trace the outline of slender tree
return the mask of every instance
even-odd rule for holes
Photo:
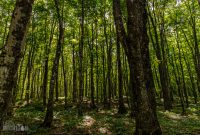
[[[120,51],[121,53],[120,48],[120,43],[119,38],[121,37],[117,37],[117,43],[116,41],[117,49],[117,58],[118,74],[118,92],[119,100],[118,98],[119,102],[118,100],[119,104],[118,113],[121,114],[123,114],[127,112],[127,111],[124,104],[123,93],[123,82],[122,78],[123,80],[122,75],[123,77],[122,72],[121,60],[120,58],[121,54]]]
[[[162,94],[162,96],[164,100],[164,106],[165,110],[171,110],[172,108],[172,102],[170,97],[169,80],[168,72],[167,67],[167,62],[165,48],[166,45],[165,40],[165,29],[164,22],[165,24],[164,16],[164,12],[159,13],[161,14],[160,30],[159,27],[158,29],[157,19],[155,15],[155,11],[151,11],[154,13],[149,13],[149,23],[151,22],[153,30],[154,36],[155,37],[152,37],[153,35],[151,31],[149,32],[151,37],[151,39],[156,55],[157,58],[160,62],[158,66],[159,75],[160,79]],[[165,9],[165,5],[167,4],[163,4],[163,9]],[[151,15],[153,14],[154,16]],[[159,29],[159,31],[157,30]]]
[[[59,36],[57,44],[56,52],[55,57],[53,62],[52,73],[50,82],[49,97],[48,101],[46,114],[45,117],[43,124],[44,127],[50,127],[52,123],[53,119],[53,110],[54,94],[54,90],[56,78],[58,77],[58,71],[59,61],[61,53],[61,49],[63,44],[64,34],[63,21],[61,17],[60,12],[59,4],[58,0],[54,0],[56,9],[57,17],[59,24]]]
[[[92,40],[90,44],[90,64],[91,68],[90,66],[91,69],[90,74],[90,81],[91,85],[90,83],[91,95],[91,108],[96,108],[95,102],[94,99],[94,94],[95,90],[94,83],[94,71],[93,73],[94,68],[93,70],[94,64],[94,32],[93,23],[92,25]]]
[[[84,0],[81,0],[81,18],[80,16],[81,20],[80,22],[81,24],[81,34],[79,46],[79,95],[78,110],[78,115],[81,116],[83,115],[82,108],[83,95],[84,89],[84,84],[83,86],[84,81],[83,66],[83,53],[84,37],[84,13],[85,15],[84,10],[85,12],[84,7]]]

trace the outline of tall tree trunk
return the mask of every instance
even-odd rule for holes
[[[43,107],[46,108],[46,102],[47,86],[48,78],[49,62],[49,55],[50,49],[52,42],[54,33],[55,25],[54,20],[52,24],[53,25],[51,29],[50,37],[48,45],[46,42],[45,51],[45,60],[44,64],[45,62],[44,69],[44,74],[42,88],[42,93],[43,103]]]
[[[108,101],[109,99],[108,104],[108,108],[112,107],[111,106],[111,97],[113,89],[112,84],[111,76],[112,70],[112,44],[111,40],[112,40],[110,36],[110,42],[107,46],[107,77],[108,91]],[[111,34],[111,29],[110,32]]]
[[[173,68],[173,73],[175,76],[176,83],[178,88],[178,92],[181,104],[182,110],[182,114],[184,115],[186,113],[185,109],[183,96],[182,92],[181,83],[181,79],[179,73],[179,69],[177,65],[176,67],[177,64],[175,59],[176,57],[175,56],[175,52],[173,47],[173,53],[174,55],[172,57],[172,63],[171,64]]]
[[[195,7],[194,0],[192,0],[192,4],[190,5],[188,5],[190,10],[190,16],[191,14],[190,19],[191,19],[190,22],[191,20],[190,24],[192,29],[193,39],[194,45],[193,49],[194,47],[194,54],[195,52],[194,59],[195,67],[197,75],[197,83],[199,94],[200,92],[200,51],[198,39],[197,35],[197,31],[196,27],[197,23],[196,24]]]
[[[50,83],[49,96],[48,104],[47,105],[47,109],[45,117],[43,124],[44,127],[50,127],[53,120],[53,110],[54,90],[55,82],[58,75],[59,59],[60,59],[61,49],[63,44],[64,34],[63,21],[60,15],[59,3],[58,0],[54,0],[56,8],[58,23],[59,21],[59,36],[57,44],[56,53],[53,63],[52,72]]]
[[[30,83],[32,82],[30,82],[33,66],[33,61],[34,57],[33,59],[34,53],[34,47],[31,47],[31,49],[29,53],[30,53],[29,56],[27,67],[28,69],[28,74],[27,72],[28,76],[27,80],[28,79],[27,81],[26,92],[25,98],[27,102],[28,103],[29,103],[30,95]]]
[[[154,40],[150,31],[150,33],[151,39],[153,43],[153,47],[156,53],[156,56],[157,58],[160,62],[158,66],[158,69],[160,77],[160,81],[161,85],[162,93],[164,100],[164,106],[165,110],[171,110],[172,108],[172,104],[170,96],[169,81],[168,73],[167,68],[167,63],[165,53],[165,49],[164,44],[165,46],[164,37],[164,16],[163,14],[165,13],[162,13],[161,23],[160,30],[160,44],[159,42],[159,38],[157,30],[157,25],[155,20],[152,16],[150,12],[149,14],[150,21],[151,23],[153,28],[154,36],[155,39]]]
[[[92,40],[90,44],[89,43],[90,47],[90,71],[91,69],[90,74],[90,81],[91,85],[90,83],[91,95],[91,105],[90,105],[92,109],[96,108],[95,102],[94,99],[94,93],[95,89],[94,84],[94,74],[93,70],[94,62],[94,32],[93,23],[92,25]]]
[[[111,70],[110,72],[111,69],[107,68],[107,70],[106,70],[105,66],[106,67],[105,65],[106,57],[104,54],[105,53],[104,51],[105,47],[103,43],[103,66],[104,66],[103,69],[103,76],[105,76],[103,92],[104,94],[104,107],[109,108],[110,108],[110,104],[111,92],[111,86],[110,88],[111,84],[109,83],[111,83],[110,78],[110,74]],[[109,46],[108,39],[107,26],[106,17],[106,13],[105,11],[101,14],[103,14],[103,27],[105,39],[105,44],[107,48],[107,67],[108,67],[110,61],[108,60],[110,59],[109,56]],[[104,71],[107,71],[107,76],[106,77],[106,72]]]
[[[81,3],[81,37],[80,41],[81,40],[79,44],[79,95],[78,110],[78,115],[81,116],[83,115],[82,104],[83,98],[84,86],[83,82],[84,83],[83,65],[83,53],[84,37],[84,0],[82,0]]]
[[[95,29],[96,33],[96,102],[98,105],[99,98],[98,94],[99,96],[99,70],[98,66],[99,62],[98,47],[98,37],[97,39],[98,35],[97,20],[95,20],[96,21],[95,24],[96,29],[95,27],[96,31]]]
[[[102,70],[103,74],[103,77],[102,75],[103,81],[103,83],[102,86],[103,84],[102,88],[103,86],[102,90],[103,88],[102,94],[104,107],[106,108],[108,103],[107,98],[107,92],[106,77],[106,73],[105,69],[106,71],[105,64],[105,48],[104,44],[100,45],[102,46],[101,49],[103,54],[102,55],[102,66],[103,72]]]
[[[28,69],[28,64],[31,56],[32,55],[28,55],[28,61],[25,68],[24,75],[22,81],[21,95],[21,101],[23,98],[24,94],[24,90],[26,78]],[[30,54],[31,50],[30,48],[29,53]],[[24,58],[25,60],[25,57]]]
[[[22,49],[24,44],[27,28],[28,30],[28,25],[32,10],[32,8],[34,0],[16,0],[15,8],[13,12],[12,18],[9,31],[6,42],[4,46],[0,55],[0,128],[2,128],[2,123],[6,116],[12,96],[12,91],[14,87],[15,82],[15,78],[17,74],[19,64],[22,54]]]
[[[165,40],[165,25],[164,27],[165,22],[164,17],[164,13],[162,13],[162,18],[160,29],[160,36],[161,40],[160,41],[161,50],[160,50],[162,53],[162,59],[160,65],[159,63],[159,68],[160,78],[162,89],[164,101],[164,106],[165,110],[171,110],[172,108],[172,104],[170,94],[169,83],[169,79],[167,65],[167,60],[165,50],[166,43]]]
[[[64,89],[65,103],[65,108],[67,107],[67,103],[68,89],[68,84],[66,75],[67,73],[65,65],[65,62],[63,50],[62,48],[62,68],[64,79]]]
[[[146,1],[144,0],[139,1],[135,0],[127,0],[127,9],[128,15],[127,30],[128,32],[126,37],[125,27],[124,29],[120,8],[120,0],[113,0],[113,8],[116,27],[116,30],[119,35],[120,39],[120,41],[122,44],[125,50],[128,59],[130,71],[130,80],[133,99],[132,99],[134,103],[134,108],[136,112],[136,127],[135,134],[138,135],[143,135],[150,134],[154,135],[161,134],[161,130],[158,122],[156,114],[153,107],[152,107],[149,95],[147,91],[146,84],[146,78],[145,74],[146,72],[144,68],[144,64],[147,59],[147,57],[146,56],[145,60],[143,55],[147,55],[146,52],[144,47],[148,47],[148,37],[146,27],[147,15],[145,7],[146,5]]]
[[[73,45],[72,54],[73,59],[72,57],[73,61],[73,93],[72,91],[73,95],[72,98],[74,103],[77,102],[77,73],[76,64],[76,60],[75,56],[76,58],[75,54],[76,56],[75,51],[75,46],[73,43],[72,47]]]
[[[183,54],[184,56],[183,57],[186,64],[186,65],[190,79],[192,87],[191,85],[192,89],[192,91],[194,98],[194,103],[197,104],[197,94],[195,85],[194,81],[194,77],[193,77],[190,65],[186,59],[186,57],[184,53]]]
[[[182,78],[182,83],[183,91],[185,98],[186,102],[186,106],[188,109],[189,106],[188,95],[185,82],[185,75],[184,74],[182,61],[181,50],[179,42],[181,42],[179,40],[179,36],[177,28],[178,29],[176,26],[176,38],[178,49],[178,56],[180,67]]]
[[[119,114],[123,114],[127,112],[127,111],[124,105],[123,92],[123,83],[122,78],[123,80],[122,75],[123,77],[122,72],[121,62],[120,55],[121,57],[120,48],[120,43],[119,38],[121,37],[117,37],[117,43],[116,41],[117,49],[117,58],[118,74],[118,93],[119,101],[118,99],[119,104],[118,111]]]

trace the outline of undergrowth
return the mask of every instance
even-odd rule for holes
[[[103,134],[116,135],[130,135],[134,134],[134,128],[135,124],[134,120],[129,117],[129,114],[121,115],[117,114],[117,109],[115,108],[111,110],[105,110],[101,108],[94,110],[90,110],[85,111],[84,116],[79,118],[77,115],[77,111],[76,106],[72,105],[65,109],[64,108],[64,104],[61,102],[56,103],[55,107],[53,124],[51,128],[44,128],[40,126],[42,124],[45,114],[45,109],[44,111],[41,102],[35,102],[21,107],[20,107],[15,110],[14,117],[11,119],[16,123],[27,125],[29,127],[28,134],[40,135],[61,134],[86,134],[99,135]],[[159,121],[164,135],[192,134],[196,135],[200,134],[200,105],[191,105],[190,108],[187,108],[187,114],[183,116],[181,114],[181,108],[177,107],[171,111],[165,111],[160,107],[158,107],[157,112]]]

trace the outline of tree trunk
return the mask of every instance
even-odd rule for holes
[[[46,44],[45,53],[45,60],[44,64],[45,62],[44,69],[44,74],[43,81],[42,90],[43,104],[44,109],[46,106],[46,99],[47,87],[48,77],[49,63],[49,54],[50,48],[53,38],[54,26],[53,26],[51,31],[49,44]]]
[[[121,61],[120,56],[121,56],[120,51],[120,46],[119,37],[117,37],[117,43],[116,41],[117,49],[117,59],[118,73],[118,90],[119,102],[118,100],[119,104],[118,113],[121,114],[123,114],[127,112],[127,111],[124,105],[123,94],[123,88],[122,73]]]
[[[194,81],[194,77],[193,77],[190,65],[186,59],[185,53],[184,55],[183,53],[184,56],[183,57],[186,64],[186,65],[190,79],[192,87],[191,85],[192,89],[192,91],[194,98],[194,103],[197,104],[197,94],[195,85]]]
[[[146,78],[145,74],[146,74],[144,67],[144,63],[147,59],[147,56],[144,60],[144,55],[146,51],[142,49],[146,49],[143,47],[148,47],[148,37],[146,27],[147,15],[145,7],[146,5],[146,1],[144,0],[139,1],[135,0],[127,0],[127,9],[128,15],[127,30],[128,32],[126,37],[125,27],[124,29],[120,8],[120,0],[113,0],[113,8],[116,27],[116,30],[120,37],[120,41],[122,44],[125,50],[128,59],[130,71],[130,77],[131,88],[133,99],[134,108],[136,112],[136,127],[135,134],[138,135],[144,135],[149,134],[154,135],[161,134],[161,130],[159,125],[155,111],[151,104],[150,98],[147,91],[146,84]]]
[[[84,0],[82,0],[81,3],[81,40],[79,44],[79,100],[77,108],[78,106],[78,115],[81,116],[83,115],[82,104],[83,98],[84,86],[83,82],[84,83],[83,65],[83,53],[84,37]]]
[[[62,68],[64,79],[64,89],[65,103],[65,108],[67,107],[67,103],[68,89],[68,84],[66,76],[67,72],[65,66],[65,62],[63,48],[62,51]]]
[[[154,41],[152,36],[151,39],[153,42],[153,47],[156,53],[156,56],[157,58],[160,62],[158,66],[159,76],[160,74],[160,80],[162,92],[163,97],[164,101],[164,106],[165,110],[171,110],[172,108],[172,104],[170,96],[169,81],[168,73],[167,68],[167,62],[165,54],[165,49],[164,44],[165,46],[164,37],[164,16],[162,12],[162,14],[160,30],[160,44],[159,42],[159,38],[157,30],[157,27],[155,27],[159,24],[156,24],[156,22],[153,18],[149,12],[150,23],[151,22],[153,28],[155,40],[154,38]],[[151,33],[150,31],[150,35],[151,37]]]
[[[91,85],[90,83],[91,95],[91,105],[90,105],[92,109],[96,108],[96,107],[94,99],[94,93],[95,89],[94,84],[94,75],[93,71],[94,61],[94,34],[93,23],[92,25],[92,40],[90,44],[89,43],[90,47],[90,71],[91,69],[90,74],[90,81]]]
[[[185,82],[185,77],[183,69],[182,59],[181,52],[181,48],[179,42],[179,36],[178,31],[176,26],[176,38],[178,49],[178,60],[179,58],[180,67],[182,78],[182,83],[183,91],[185,98],[186,102],[186,106],[188,109],[189,106],[188,95]]]
[[[30,82],[33,66],[33,59],[34,51],[34,47],[31,47],[31,50],[29,52],[28,64],[27,65],[28,71],[27,75],[28,73],[28,77],[27,80],[28,78],[27,82],[28,80],[26,88],[26,93],[25,98],[27,102],[27,105],[29,103],[30,95],[30,83],[32,82]]]
[[[22,54],[22,49],[24,44],[27,28],[28,30],[28,25],[32,10],[33,2],[35,0],[17,0],[15,5],[15,9],[14,9],[11,22],[9,31],[5,45],[2,50],[2,51],[0,55],[0,128],[2,128],[2,124],[4,119],[5,119],[12,96],[12,91],[14,87],[15,81],[15,77],[17,74],[19,64]]]
[[[103,91],[102,90],[103,97],[102,95],[103,99],[103,103],[105,108],[109,105],[106,104],[108,104],[107,97],[107,89],[106,85],[107,87],[106,82],[106,73],[105,69],[106,71],[105,64],[105,48],[104,44],[101,45],[102,47],[101,46],[102,52],[103,53],[102,56],[102,66],[103,72],[102,70],[103,74],[103,77],[102,75],[103,81],[101,82],[103,82],[102,86],[103,84],[103,89],[102,87]]]
[[[53,120],[53,111],[54,89],[56,78],[58,77],[58,73],[59,61],[61,53],[61,49],[63,44],[64,34],[63,21],[60,15],[59,3],[58,0],[54,0],[56,8],[58,23],[59,21],[59,38],[57,43],[56,54],[53,62],[52,73],[50,83],[49,95],[49,99],[48,101],[46,114],[43,124],[44,127],[50,127]]]
[[[57,72],[57,75],[55,81],[55,101],[58,102],[59,92],[59,68],[58,68],[56,72]],[[59,65],[57,66],[59,67]],[[59,63],[58,62],[58,64],[59,64]]]
[[[75,54],[76,56],[75,51],[75,46],[73,43],[72,47],[73,45],[72,54],[73,59],[72,57],[73,61],[73,93],[72,91],[73,94],[72,99],[75,104],[77,101],[77,72],[76,65],[76,61],[75,56],[76,58]]]
[[[177,65],[175,58],[177,58],[175,56],[175,52],[173,47],[173,53],[174,55],[172,57],[172,63],[171,64],[173,68],[173,74],[175,75],[176,83],[178,88],[178,92],[181,104],[182,110],[182,114],[184,115],[186,113],[184,104],[183,93],[182,95],[181,81],[180,82],[181,78],[180,80],[179,70],[178,66],[174,66]],[[177,70],[177,74],[176,72]]]
[[[107,77],[108,91],[108,101],[109,99],[108,104],[108,108],[112,107],[111,106],[111,97],[113,90],[112,82],[111,78],[112,70],[112,42],[110,41],[110,42],[107,46]],[[111,38],[110,36],[110,40],[112,40]],[[110,32],[111,34],[111,31]]]
[[[193,0],[191,5],[187,5],[190,7],[188,7],[190,11],[190,20],[191,18],[190,22],[191,20],[190,24],[192,29],[193,38],[194,42],[194,57],[193,55],[194,59],[195,67],[197,75],[197,83],[199,94],[200,92],[200,51],[199,44],[198,40],[199,42],[197,35],[198,35],[196,27],[197,23],[196,20],[195,11],[196,13],[195,8],[194,0]],[[200,2],[199,5],[200,7]]]
[[[96,29],[95,27],[96,31],[96,51],[95,49],[96,55],[96,102],[98,105],[99,98],[98,94],[99,96],[99,70],[98,66],[99,62],[98,47],[98,37],[97,39],[98,35],[97,20],[95,20],[96,21],[95,24]]]

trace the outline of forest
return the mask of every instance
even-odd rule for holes
[[[0,134],[5,135],[103,135],[185,135],[200,135],[200,32],[200,0],[0,0],[0,102]]]

